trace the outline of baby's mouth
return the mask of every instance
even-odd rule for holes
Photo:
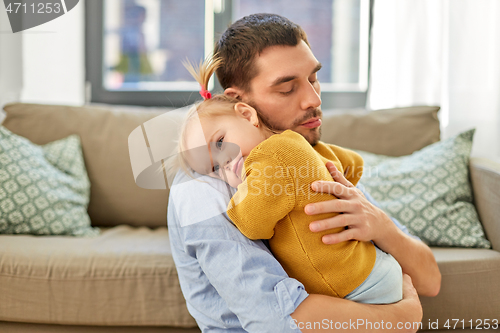
[[[241,180],[245,179],[244,178],[244,164],[245,158],[243,157],[239,157],[237,161],[234,164],[232,170],[235,175]]]
[[[236,163],[235,163],[233,167],[233,171],[236,176],[241,179],[241,174],[243,162],[243,157],[240,157]]]

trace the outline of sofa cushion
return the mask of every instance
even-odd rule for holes
[[[81,139],[86,166],[91,183],[91,193],[88,211],[94,226],[111,226],[122,224],[153,227],[166,225],[166,210],[169,190],[150,190],[139,188],[135,183],[129,155],[128,138],[132,131],[154,117],[162,114],[168,109],[156,109],[151,112],[149,108],[108,106],[90,107],[78,107],[16,103],[3,107],[7,114],[4,124],[9,130],[28,139],[37,144],[44,144],[77,133]],[[322,141],[359,149],[394,156],[410,153],[439,140],[439,122],[437,118],[438,107],[414,107],[368,112],[359,110],[355,111],[338,112],[325,111],[322,129]],[[172,121],[172,128],[166,128],[166,131],[177,131],[177,123]],[[156,152],[152,149],[148,153],[154,156]],[[143,132],[147,133],[148,128],[143,126]],[[146,140],[148,147],[150,142]]]
[[[6,116],[3,125],[14,133],[22,136],[37,144],[44,144],[77,133],[81,139],[83,152],[89,178],[91,182],[91,191],[88,212],[94,226],[112,226],[122,224],[139,226],[143,225],[153,227],[166,225],[166,211],[168,195],[168,191],[162,190],[147,190],[139,188],[135,183],[132,171],[128,150],[128,137],[132,130],[146,121],[163,113],[162,110],[149,111],[124,108],[107,109],[96,107],[75,107],[50,105],[22,104],[18,103],[5,106]]]
[[[368,191],[388,214],[396,218],[412,232],[429,245],[438,246],[446,246],[490,248],[491,244],[486,238],[473,203],[472,191],[469,179],[469,156],[471,149],[474,130],[470,130],[457,136],[431,145],[410,155],[401,157],[390,157],[363,152],[359,152],[365,161],[365,169],[361,181]]]
[[[68,325],[20,323],[14,322],[4,322],[0,321],[0,332],[11,333],[201,333],[199,328],[186,328],[143,326],[129,327],[119,326],[100,326]],[[434,333],[440,333],[438,332],[431,332]]]
[[[493,249],[500,252],[500,204],[500,190],[500,163],[494,162],[485,158],[473,157],[470,161],[470,173],[474,196],[474,202],[487,237],[491,243]]]
[[[72,238],[57,236],[40,237],[21,235],[3,235],[0,244],[0,321],[11,321],[62,324],[87,325],[148,326],[168,326],[191,327],[196,325],[188,312],[181,292],[175,267],[171,254],[168,233],[165,227],[154,230],[144,227],[120,226],[103,230],[102,234],[93,238]]]
[[[500,252],[484,249],[436,248],[431,248],[438,264],[442,277],[441,289],[437,297],[420,297],[424,314],[422,322],[424,329],[446,329],[445,325],[447,321],[452,327],[459,320],[457,327],[461,331],[462,327],[470,327],[471,321],[474,327],[483,323],[485,319],[489,319],[489,324],[493,325],[492,319],[499,320],[500,298],[500,285],[499,281],[500,271]],[[429,327],[429,323],[438,323],[434,327]]]
[[[329,111],[325,110],[323,116],[321,141],[334,144],[347,148],[356,149],[389,156],[398,156],[407,155],[428,145],[440,140],[440,126],[437,114],[440,107],[421,106],[368,111],[363,109],[339,111]]]
[[[41,147],[20,136],[14,134],[0,125],[0,234],[62,235],[81,236],[93,236],[99,234],[99,229],[90,227],[90,219],[87,213],[87,206],[89,201],[90,187],[82,155],[79,137],[75,135],[47,144]]]

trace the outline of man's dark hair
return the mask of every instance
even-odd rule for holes
[[[246,91],[250,91],[250,81],[258,74],[254,64],[256,57],[265,49],[272,46],[296,46],[302,39],[309,46],[306,33],[300,26],[281,16],[274,14],[261,13],[246,16],[235,22],[224,32],[215,46],[214,53],[222,59],[223,64],[217,69],[216,73],[219,81],[223,89],[231,87],[237,87]]]

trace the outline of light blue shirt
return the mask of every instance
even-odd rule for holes
[[[222,181],[195,173],[196,180],[179,170],[171,187],[168,209],[168,226],[173,258],[177,268],[181,288],[187,303],[187,308],[203,332],[299,332],[290,315],[308,295],[301,283],[289,277],[262,241],[252,241],[243,236],[227,216],[226,211],[229,201],[235,190]],[[393,219],[397,226],[408,234],[406,228]],[[364,192],[370,202],[377,204],[368,194]],[[364,187],[358,186],[363,191]]]

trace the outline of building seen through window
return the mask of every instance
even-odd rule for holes
[[[197,92],[198,85],[181,63],[187,59],[197,63],[212,52],[214,43],[229,23],[252,13],[275,13],[286,17],[298,24],[306,31],[313,53],[323,66],[317,75],[322,87],[322,98],[330,92],[345,92],[366,94],[368,77],[369,15],[370,0],[317,0],[291,2],[286,0],[142,0],[103,0],[87,3],[88,45],[88,59],[87,76],[92,85],[93,101],[114,103],[119,102],[128,103],[137,101],[148,102],[147,100],[164,101],[150,97],[152,92],[162,93],[165,99],[171,100],[182,95],[179,101],[185,105],[194,99],[187,92]],[[121,92],[128,92],[131,99],[125,100],[118,97]],[[147,98],[141,98],[138,92],[148,92]],[[364,104],[363,96],[357,104]],[[180,106],[178,101],[171,106]],[[103,65],[97,66],[95,59]],[[100,54],[92,54],[98,49]],[[96,42],[103,46],[95,47]],[[167,94],[177,92],[176,96]],[[130,92],[135,94],[132,100]]]

